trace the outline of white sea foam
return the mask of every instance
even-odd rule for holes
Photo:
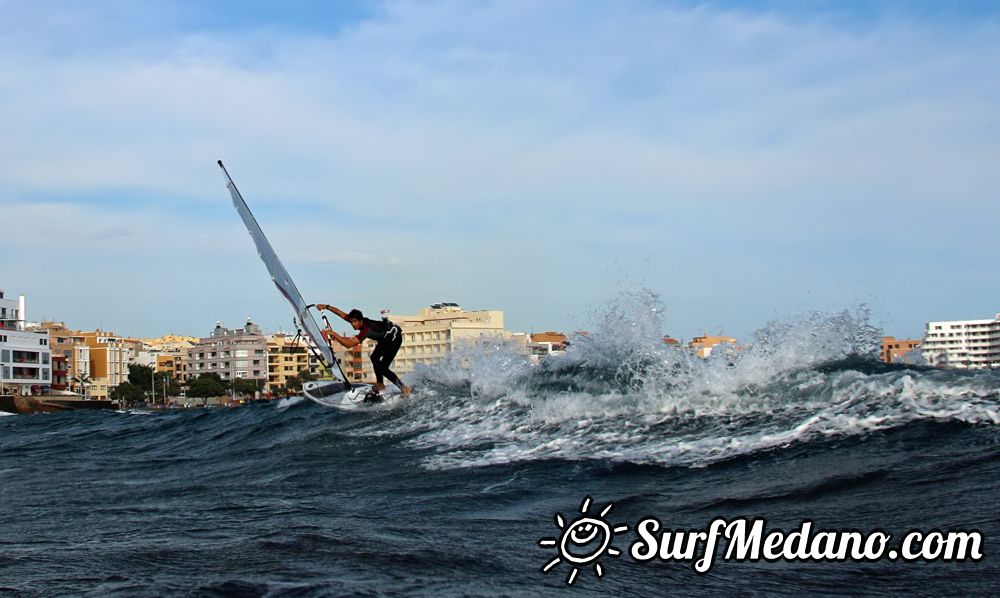
[[[306,399],[302,396],[293,396],[291,397],[283,398],[278,401],[276,406],[278,410],[283,410],[287,409],[292,406],[301,403]]]
[[[409,445],[433,451],[424,464],[432,468],[468,467],[545,459],[592,459],[649,464],[695,466],[826,437],[866,434],[920,420],[958,421],[971,424],[1000,425],[1000,378],[994,372],[976,374],[879,368],[875,361],[881,332],[869,325],[867,311],[809,314],[789,322],[769,324],[756,333],[751,344],[736,351],[717,350],[709,360],[698,359],[683,349],[662,344],[661,307],[652,293],[626,293],[605,311],[590,336],[575,337],[568,353],[534,367],[510,345],[486,342],[458,350],[442,363],[417,371],[418,397],[405,403],[400,416],[363,433],[407,435]]]

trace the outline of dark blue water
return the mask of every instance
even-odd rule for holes
[[[872,333],[861,320],[844,315],[764,329],[751,350],[702,362],[641,336],[600,335],[578,343],[569,355],[532,368],[504,347],[481,346],[413,377],[420,390],[412,400],[362,413],[337,412],[304,401],[260,404],[243,408],[155,413],[75,413],[0,417],[0,591],[23,595],[549,595],[555,593],[629,595],[995,595],[1000,572],[1000,375],[888,367],[857,355]],[[671,528],[702,529],[715,517],[765,517],[771,526],[791,529],[807,518],[824,528],[874,530],[978,529],[985,535],[984,558],[977,562],[735,562],[718,560],[708,575],[696,575],[688,563],[636,563],[627,554],[633,531],[615,537],[622,556],[602,558],[603,578],[587,568],[567,587],[568,562],[541,573],[556,549],[537,545],[540,538],[558,536],[554,513],[573,517],[588,494],[599,508],[613,502],[612,524],[656,516]]]

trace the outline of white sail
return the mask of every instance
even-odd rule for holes
[[[322,335],[322,330],[316,322],[303,298],[252,214],[242,196],[220,160],[218,163],[227,180],[227,186],[231,194],[234,206],[242,219],[257,249],[258,254],[266,266],[276,287],[293,307],[304,333],[317,347],[328,368],[340,368],[331,348]],[[346,382],[346,378],[341,370],[341,374]]]

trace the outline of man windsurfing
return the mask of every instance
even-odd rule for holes
[[[377,343],[371,354],[371,358],[376,378],[376,382],[373,388],[375,395],[385,389],[384,377],[399,387],[404,397],[413,391],[389,367],[401,346],[403,334],[401,327],[385,318],[378,320],[365,318],[360,310],[354,309],[347,313],[334,306],[323,304],[316,304],[317,309],[330,311],[348,322],[359,333],[353,337],[345,337],[331,330],[324,330],[323,335],[328,341],[332,338],[347,349],[360,345],[365,339],[373,339]]]

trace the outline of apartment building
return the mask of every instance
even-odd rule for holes
[[[49,346],[49,336],[47,332],[27,329],[25,323],[26,302],[24,295],[19,295],[17,299],[8,299],[4,291],[0,289],[0,393],[40,394],[49,390],[52,378],[51,350]]]
[[[924,359],[928,364],[936,366],[963,369],[975,369],[1000,368],[1000,313],[992,319],[927,322],[925,330],[925,335],[921,348]]]
[[[156,373],[167,373],[171,375],[174,380],[181,382],[187,381],[188,355],[186,352],[173,352],[156,354],[155,369]]]
[[[884,363],[902,363],[906,361],[908,354],[915,351],[919,351],[922,341],[919,339],[909,339],[907,340],[899,339],[889,336],[883,336],[881,344],[881,358]]]
[[[224,380],[230,380],[238,378],[257,379],[266,383],[268,366],[267,347],[267,340],[258,326],[248,318],[246,324],[241,328],[228,329],[222,326],[221,322],[217,322],[209,337],[199,339],[188,351],[187,375],[188,381],[206,373],[214,373]]]
[[[51,355],[52,365],[52,376],[50,388],[54,391],[66,391],[69,387],[69,371],[68,360],[64,355],[58,354],[53,351]]]
[[[86,389],[90,399],[108,399],[111,391],[119,385],[128,380],[129,368],[134,352],[134,343],[111,332],[99,330],[75,333],[82,338],[85,345],[88,349],[90,382]]]
[[[289,337],[281,332],[270,336],[267,341],[268,359],[268,389],[272,390],[287,387],[289,379],[298,375],[303,372],[308,372],[319,375],[315,367],[318,361],[311,353],[305,339],[301,338]]]
[[[82,333],[68,329],[63,322],[43,321],[38,326],[39,330],[47,331],[50,338],[50,346],[54,361],[58,355],[65,363],[65,378],[66,390],[71,390],[81,395],[85,395],[90,377],[90,350]],[[54,379],[52,388],[56,388]]]
[[[549,331],[547,332],[529,334],[526,347],[532,363],[538,363],[543,359],[550,356],[564,354],[569,344],[568,340],[565,334]]]
[[[151,356],[155,370],[159,372],[170,372],[175,380],[185,382],[188,378],[188,350],[198,342],[199,338],[169,334],[156,338],[147,338],[141,339],[145,352]]]

